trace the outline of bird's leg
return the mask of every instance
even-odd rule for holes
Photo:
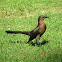
[[[40,45],[39,42],[40,36],[41,35],[37,35],[36,37],[36,41],[37,45],[41,46]]]
[[[30,37],[28,42],[26,43],[29,43],[32,39],[30,38],[32,37]]]
[[[27,43],[29,43],[31,41],[29,40]]]

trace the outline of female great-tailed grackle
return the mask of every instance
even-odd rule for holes
[[[36,38],[36,42],[38,46],[39,44],[39,40],[40,38],[44,33],[46,29],[46,24],[42,21],[46,18],[49,18],[47,16],[41,15],[40,15],[38,19],[38,25],[37,26],[34,30],[30,31],[5,31],[8,33],[16,33],[14,34],[20,33],[25,34],[30,36],[29,41],[27,43],[34,39],[35,38]]]

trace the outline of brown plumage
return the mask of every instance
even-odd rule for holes
[[[5,31],[8,33],[16,33],[14,34],[20,33],[25,34],[30,36],[29,41],[27,43],[34,39],[35,38],[36,38],[36,42],[38,46],[39,44],[39,40],[40,38],[44,33],[46,29],[46,25],[43,20],[46,18],[49,18],[47,16],[41,15],[40,15],[38,19],[38,24],[36,28],[34,30],[30,31]]]

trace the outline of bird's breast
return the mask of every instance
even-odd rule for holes
[[[43,24],[39,26],[39,33],[41,34],[45,32],[46,28],[46,24]]]

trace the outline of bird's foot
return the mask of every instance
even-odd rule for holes
[[[37,44],[39,48],[40,45],[41,44]]]
[[[28,41],[26,44],[29,43]]]

